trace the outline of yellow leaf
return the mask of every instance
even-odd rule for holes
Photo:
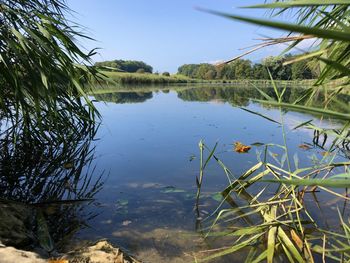
[[[50,259],[49,258],[48,263],[69,263],[69,261],[65,259]]]
[[[304,150],[308,150],[312,148],[308,145],[306,144],[300,144],[299,147],[300,148]]]
[[[303,246],[303,242],[302,240],[294,230],[292,228],[291,232],[291,236],[293,240],[299,249],[302,250]]]
[[[246,153],[252,148],[249,146],[247,146],[243,144],[240,142],[235,142],[234,145],[235,146],[234,149],[236,152],[241,153]]]

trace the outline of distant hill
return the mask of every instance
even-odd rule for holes
[[[132,73],[136,72],[141,73],[146,73],[144,72],[152,73],[153,69],[152,66],[149,65],[142,61],[128,60],[114,60],[110,61],[96,62],[95,65],[97,67],[103,68],[104,70],[113,71],[128,72]]]

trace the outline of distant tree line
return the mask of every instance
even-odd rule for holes
[[[273,79],[280,80],[314,79],[318,77],[319,73],[319,64],[312,60],[305,60],[286,65],[282,64],[291,57],[291,55],[287,55],[283,57],[273,57],[271,56],[266,58],[260,63],[253,64],[250,60],[239,59],[227,64],[215,65],[206,63],[198,64],[187,64],[183,65],[178,68],[178,74],[181,74],[191,78],[210,80],[219,79],[262,79],[270,79],[268,71],[270,71]]]
[[[283,57],[275,57],[271,56],[266,58],[260,63],[253,63],[249,60],[243,59],[239,59],[227,64],[215,65],[207,63],[195,64],[185,64],[179,67],[177,73],[194,79],[211,80],[230,80],[255,79],[270,80],[269,71],[271,74],[273,79],[278,80],[290,80],[313,79],[318,78],[320,70],[319,65],[316,60],[304,60],[290,64],[284,65],[287,60],[291,59],[292,55],[286,55]],[[116,71],[134,73],[152,73],[154,68],[142,61],[128,60],[114,60],[110,61],[98,62],[94,65],[108,71]],[[170,76],[170,72],[163,72],[162,76]],[[157,71],[155,74],[158,75]]]
[[[126,60],[113,60],[111,61],[97,62],[96,61],[95,66],[103,68],[104,70],[115,71],[127,72],[134,73],[136,72],[141,73],[152,73],[153,69],[152,66],[149,65],[142,61]]]

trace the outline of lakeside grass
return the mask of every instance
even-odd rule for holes
[[[99,71],[113,81],[119,84],[126,85],[130,84],[137,85],[143,85],[166,84],[171,84],[192,83],[197,83],[201,81],[189,78],[185,76],[179,75],[166,76],[148,73],[131,73],[119,72]]]
[[[106,80],[105,84],[118,85],[160,85],[183,84],[230,84],[239,86],[246,85],[256,85],[260,87],[272,87],[271,80],[266,80],[240,79],[232,80],[218,79],[210,80],[196,79],[190,78],[186,76],[178,74],[174,74],[170,76],[166,76],[148,73],[133,73],[119,72],[101,71],[99,72],[111,80]],[[314,80],[276,80],[276,84],[289,87],[307,87],[311,86],[314,82]]]

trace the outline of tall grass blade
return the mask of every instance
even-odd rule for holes
[[[293,0],[295,1],[278,2],[266,4],[262,4],[243,7],[244,8],[269,8],[267,9],[276,8],[281,8],[300,7],[313,7],[317,6],[334,5],[349,5],[349,1],[347,0],[324,0],[320,1],[310,0]]]
[[[265,104],[282,107],[282,108],[286,108],[295,110],[303,112],[307,112],[319,114],[320,115],[332,117],[332,118],[342,120],[350,120],[350,114],[346,114],[338,112],[325,109],[322,109],[314,107],[300,105],[285,103],[280,103],[271,101],[255,100],[253,100],[260,103]]]
[[[350,42],[350,35],[346,32],[335,30],[327,29],[323,29],[316,27],[311,27],[303,26],[296,24],[291,24],[280,22],[276,22],[268,20],[259,19],[253,18],[234,15],[229,14],[215,11],[211,10],[201,9],[200,10],[216,15],[231,19],[258,25],[262,25],[267,27],[280,29],[292,32],[297,32],[310,35],[317,37],[326,39],[330,39],[347,42]]]
[[[246,111],[255,115],[257,115],[265,119],[275,123],[280,124],[279,122],[267,116],[255,111],[250,110],[246,108],[243,108],[241,107],[242,110]]]
[[[269,180],[261,180],[261,182],[280,183],[282,183],[287,185],[308,186],[318,186],[334,188],[349,188],[350,186],[350,180],[346,179],[329,179],[325,178],[327,179],[289,179]]]

